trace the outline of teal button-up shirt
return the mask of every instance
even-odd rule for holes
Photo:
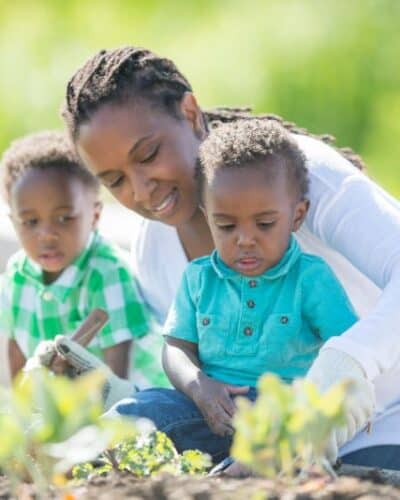
[[[225,265],[216,251],[210,255],[192,261],[185,270],[179,290],[169,313],[163,334],[198,344],[199,358],[204,372],[212,378],[231,384],[255,386],[259,377],[266,372],[273,372],[288,382],[305,375],[323,343],[332,336],[340,335],[357,321],[357,317],[344,290],[328,265],[319,257],[303,253],[293,236],[287,251],[278,264],[261,275],[254,277],[243,276]]]

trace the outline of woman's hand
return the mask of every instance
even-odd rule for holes
[[[321,351],[311,367],[307,375],[307,379],[315,383],[319,390],[323,392],[327,390],[334,384],[346,380],[350,381],[350,386],[346,401],[346,421],[345,425],[334,430],[330,437],[325,454],[326,458],[332,463],[336,462],[339,447],[351,439],[355,434],[366,426],[374,411],[375,403],[375,394],[371,382],[367,379],[361,366],[357,361],[347,354],[341,351],[334,349],[328,348]]]
[[[232,435],[234,431],[232,420],[234,414],[236,410],[236,406],[231,396],[247,394],[249,386],[236,386],[220,382],[213,379],[204,374],[199,377],[197,386],[192,394],[193,400],[200,410],[212,432],[221,436]]]

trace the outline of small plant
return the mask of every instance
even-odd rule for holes
[[[276,376],[267,374],[260,379],[258,387],[258,397],[254,405],[243,398],[238,399],[238,410],[233,421],[236,431],[231,452],[233,457],[260,475],[273,478],[279,475],[291,477],[298,471],[309,469],[313,463],[320,466],[324,463],[323,452],[330,434],[334,427],[344,425],[344,404],[347,387],[346,383],[337,384],[324,394],[320,394],[316,387],[311,382],[304,380],[297,381],[291,386],[284,383]]]
[[[77,479],[86,479],[94,475],[100,475],[112,470],[127,471],[139,477],[154,475],[161,472],[168,472],[174,475],[184,474],[204,474],[211,464],[209,457],[196,450],[188,450],[179,455],[171,440],[162,432],[153,430],[148,434],[123,441],[112,449],[105,452],[98,458],[102,465],[95,467],[89,463],[74,466],[73,477]]]
[[[51,483],[59,483],[65,472],[77,463],[93,459],[106,448],[127,437],[137,434],[132,422],[100,419],[103,409],[102,401],[103,375],[97,372],[92,372],[73,381],[63,377],[55,377],[46,370],[38,369],[24,375],[16,381],[11,390],[4,389],[0,394],[0,466],[3,472],[7,474],[14,483],[18,480],[34,481],[40,492],[44,492]]]

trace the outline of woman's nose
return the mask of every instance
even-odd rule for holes
[[[131,178],[132,192],[135,203],[144,203],[149,201],[156,184],[156,182],[148,177],[142,173],[132,173]]]

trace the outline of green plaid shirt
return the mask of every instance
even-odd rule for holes
[[[57,280],[48,285],[42,283],[42,269],[27,257],[24,251],[17,252],[9,261],[4,278],[1,303],[2,328],[10,338],[15,339],[26,357],[30,357],[41,340],[54,338],[58,334],[71,335],[94,308],[103,308],[109,315],[109,321],[91,343],[89,349],[101,358],[104,349],[146,334],[149,327],[144,307],[139,298],[135,282],[119,250],[107,242],[97,233],[93,233],[90,238],[86,247],[70,266],[66,268]]]

